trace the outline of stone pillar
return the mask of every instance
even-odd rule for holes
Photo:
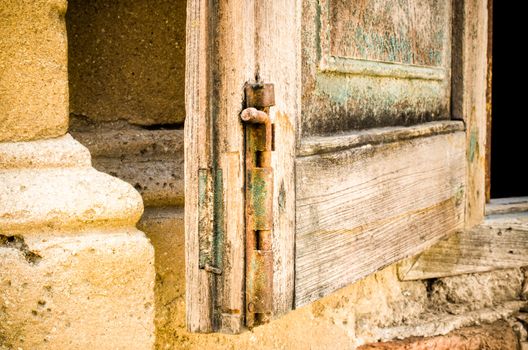
[[[66,0],[0,0],[0,349],[152,349],[154,342],[154,255],[152,247],[143,233],[134,227],[144,209],[140,195],[128,184],[92,168],[88,150],[66,133],[68,124],[67,47],[64,19]]]

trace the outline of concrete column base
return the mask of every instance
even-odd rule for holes
[[[128,184],[92,168],[88,150],[67,135],[55,139],[13,143],[0,143],[0,268],[0,349],[152,349],[154,342],[154,250],[143,233],[135,228],[143,209],[140,195]]]

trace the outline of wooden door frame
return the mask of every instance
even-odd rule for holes
[[[467,167],[465,228],[469,229],[483,221],[485,213],[486,195],[486,156],[487,134],[487,114],[486,103],[487,79],[488,11],[487,0],[464,0],[462,1],[453,1],[454,16],[453,21],[452,98],[452,118],[464,120],[466,131],[466,159]]]
[[[273,285],[274,315],[278,316],[292,309],[294,284],[295,184],[294,174],[295,146],[295,127],[300,111],[300,26],[301,0],[240,0],[228,2],[219,2],[204,0],[188,0],[187,16],[186,100],[185,145],[185,180],[186,293],[187,325],[191,332],[206,332],[217,331],[237,333],[243,329],[244,321],[244,165],[243,161],[244,129],[239,117],[244,104],[244,83],[259,80],[275,84],[275,106],[271,110],[272,121],[275,125],[275,150],[272,156],[275,189],[273,201],[274,217],[273,238],[274,272]],[[200,245],[209,247],[219,265],[216,273],[199,268]]]

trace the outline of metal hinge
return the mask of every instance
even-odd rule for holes
[[[246,246],[246,278],[245,289],[246,325],[249,329],[260,324],[267,323],[271,319],[273,303],[273,257],[272,244],[273,210],[272,204],[273,192],[273,171],[271,165],[271,153],[273,149],[273,128],[269,114],[269,108],[275,104],[273,84],[255,83],[257,84],[246,84],[245,89],[246,108],[242,112],[240,116],[245,125],[245,160],[246,184],[245,188]]]

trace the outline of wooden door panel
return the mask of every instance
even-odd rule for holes
[[[297,307],[314,300],[376,271],[381,268],[420,251],[463,226],[463,201],[465,178],[465,135],[463,131],[453,131],[439,135],[429,135],[423,130],[422,137],[404,139],[410,135],[402,133],[402,139],[387,143],[374,144],[375,139],[365,145],[335,152],[316,154],[298,158],[296,165],[297,191],[296,281],[295,302]],[[463,130],[462,122],[446,122],[459,129]],[[377,140],[384,140],[382,133]]]
[[[450,120],[452,20],[452,0],[303,0],[302,53],[302,115],[297,125],[295,307],[301,306],[408,256],[415,254],[462,227],[464,222],[465,152],[464,123]]]
[[[368,0],[357,1],[333,0],[305,0],[303,8],[303,33],[302,38],[303,54],[303,112],[299,135],[304,136],[320,135],[349,130],[383,126],[408,125],[435,120],[449,119],[451,46],[451,2],[447,0],[408,0],[404,1]]]

